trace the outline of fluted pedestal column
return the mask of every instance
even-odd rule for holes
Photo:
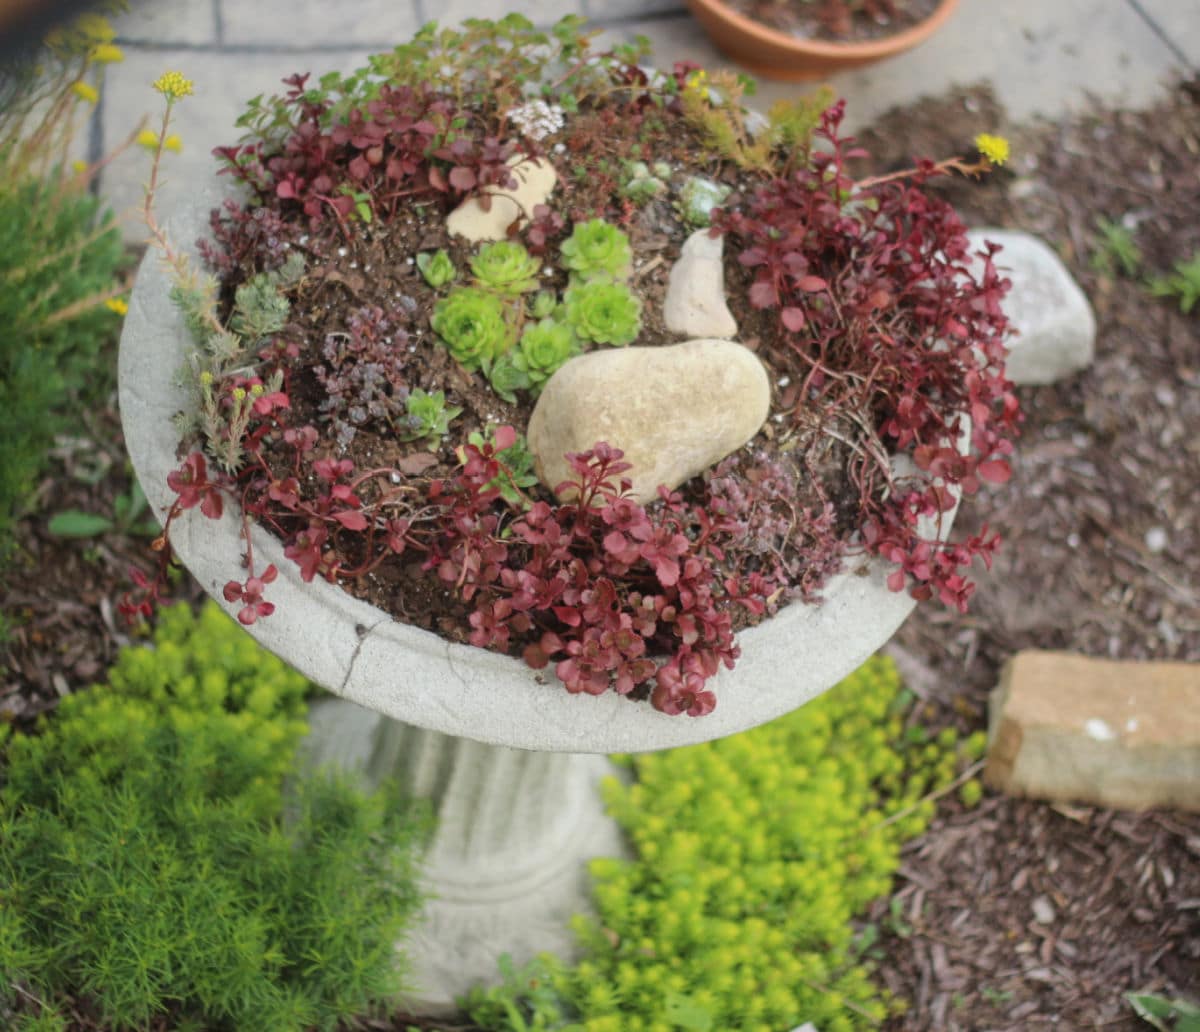
[[[423,857],[423,887],[428,899],[419,924],[402,945],[411,963],[414,991],[406,998],[409,1006],[426,1014],[452,1011],[455,998],[479,983],[498,983],[497,958],[507,952],[518,966],[542,950],[568,959],[574,954],[574,938],[567,925],[572,915],[589,910],[587,859],[625,854],[618,826],[604,814],[598,788],[600,779],[615,770],[602,755],[536,752],[484,744],[407,725],[343,700],[327,699],[314,706],[307,752],[314,765],[331,763],[363,774],[371,785],[394,775],[412,796],[432,801],[438,825]]]

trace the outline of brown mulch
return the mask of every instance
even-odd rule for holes
[[[1151,296],[1143,281],[1200,251],[1200,113],[1194,87],[1184,84],[1149,113],[1092,111],[1066,123],[1011,128],[987,90],[936,100],[884,119],[862,142],[888,166],[903,166],[912,154],[962,153],[979,130],[1007,132],[1013,142],[1013,168],[987,182],[947,184],[969,225],[1020,228],[1052,242],[1090,299],[1097,317],[1097,357],[1090,369],[1052,386],[1018,389],[1026,416],[1009,483],[964,505],[957,530],[974,531],[984,521],[1006,541],[990,574],[982,572],[968,616],[921,606],[888,648],[937,719],[970,728],[985,726],[985,702],[1004,660],[1022,648],[1063,649],[1101,657],[1200,661],[1200,312],[1184,316],[1173,302]],[[1200,815],[1119,813],[990,796],[975,811],[944,803],[931,830],[905,852],[896,904],[879,903],[872,917],[886,928],[895,906],[905,919],[891,922],[880,972],[888,986],[911,1001],[909,1013],[891,1027],[910,1030],[1145,1029],[1121,997],[1131,990],[1200,998]],[[1143,253],[1142,274],[1133,279],[1098,270],[1093,263],[1100,218],[1129,225]]]
[[[1145,275],[1160,274],[1200,249],[1200,117],[1195,88],[1183,85],[1149,113],[1094,111],[1062,123],[1012,128],[986,91],[972,90],[891,114],[861,139],[885,167],[901,168],[913,154],[967,153],[978,131],[1004,132],[1014,143],[1012,168],[979,184],[944,184],[970,224],[1023,228],[1053,243],[1092,300],[1098,320],[1097,360],[1090,369],[1055,386],[1019,390],[1027,416],[1010,483],[964,506],[959,530],[974,530],[984,519],[1006,539],[992,574],[983,574],[968,616],[921,606],[890,646],[912,688],[927,701],[930,719],[972,730],[983,726],[986,699],[1003,661],[1020,648],[1062,648],[1092,655],[1200,662],[1200,521],[1195,500],[1200,479],[1200,312],[1184,317],[1170,301],[1151,297],[1142,281],[1093,269],[1097,217],[1129,222],[1144,253]],[[867,917],[884,929],[880,978],[911,1005],[896,1030],[1145,1029],[1121,998],[1131,989],[1200,998],[1200,815],[1121,813],[989,796],[975,810],[945,800],[930,831],[906,848],[895,903],[881,900]],[[3,583],[3,610],[15,626],[0,653],[0,718],[23,722],[101,676],[125,634],[113,615],[130,563],[148,567],[144,540],[113,533],[91,542],[62,542],[45,533],[44,515],[66,507],[111,512],[112,497],[128,487],[113,406],[96,416],[95,450],[118,455],[98,482],[88,484],[78,451],[62,459],[41,488],[38,513],[21,527],[23,553]]]

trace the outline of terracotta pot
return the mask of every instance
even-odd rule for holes
[[[943,0],[927,19],[894,35],[860,42],[837,42],[800,38],[768,27],[736,12],[721,0],[686,0],[689,8],[720,50],[752,72],[765,77],[789,81],[803,81],[817,79],[879,61],[905,51],[924,41],[946,22],[957,6],[959,0]]]

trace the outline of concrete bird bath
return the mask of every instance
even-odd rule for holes
[[[339,698],[315,706],[310,750],[314,760],[359,769],[371,780],[396,774],[412,794],[432,800],[439,826],[426,855],[426,887],[431,896],[420,926],[405,945],[413,967],[413,1007],[450,1009],[455,996],[477,983],[496,981],[496,958],[506,951],[519,964],[540,950],[571,954],[570,915],[587,908],[587,858],[622,852],[619,831],[603,812],[596,785],[611,770],[604,754],[666,749],[723,737],[765,723],[808,702],[855,669],[889,639],[916,604],[907,595],[887,590],[885,563],[860,560],[828,584],[821,607],[794,605],[739,636],[742,653],[735,670],[722,670],[711,683],[719,702],[714,712],[701,718],[671,717],[611,693],[598,697],[568,694],[549,671],[534,672],[517,659],[457,644],[404,624],[321,579],[306,584],[276,538],[255,526],[252,542],[261,567],[274,562],[280,574],[268,593],[278,610],[247,629],[257,641]],[[173,417],[188,401],[173,381],[191,343],[182,318],[169,298],[169,270],[153,250],[140,266],[122,336],[119,361],[120,406],[127,445],[138,478],[153,509],[161,516],[174,500],[166,476],[179,465]],[[172,548],[209,594],[230,613],[221,586],[239,574],[241,515],[231,503],[218,521],[188,509],[172,524]],[[173,241],[191,255],[219,195],[200,196],[166,226]]]

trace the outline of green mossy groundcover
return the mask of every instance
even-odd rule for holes
[[[872,980],[877,929],[854,923],[871,901],[889,895],[902,844],[922,833],[935,809],[930,795],[952,784],[959,764],[978,755],[983,743],[978,735],[958,745],[952,730],[931,739],[922,728],[904,726],[914,698],[903,689],[893,662],[877,656],[821,698],[763,727],[713,743],[626,759],[636,778],[628,784],[613,778],[606,786],[607,805],[630,837],[634,860],[598,859],[592,865],[597,918],[577,922],[586,958],[571,968],[546,955],[519,972],[506,965],[506,986],[465,1000],[472,1019],[489,1028],[518,1031],[559,1029],[577,1032],[781,1032],[810,1021],[822,1032],[875,1028],[904,1003],[888,997]]]
[[[414,848],[427,824],[424,814],[386,789],[372,795],[333,775],[316,774],[288,781],[302,735],[308,682],[267,652],[210,602],[196,617],[185,605],[164,610],[151,648],[126,648],[110,673],[108,684],[67,698],[35,735],[9,735],[0,769],[0,1027],[44,1030],[65,1028],[65,1006],[83,1007],[111,1029],[141,1029],[162,1015],[170,1028],[220,1030],[329,1030],[401,988],[394,944],[419,903],[414,884]]]

